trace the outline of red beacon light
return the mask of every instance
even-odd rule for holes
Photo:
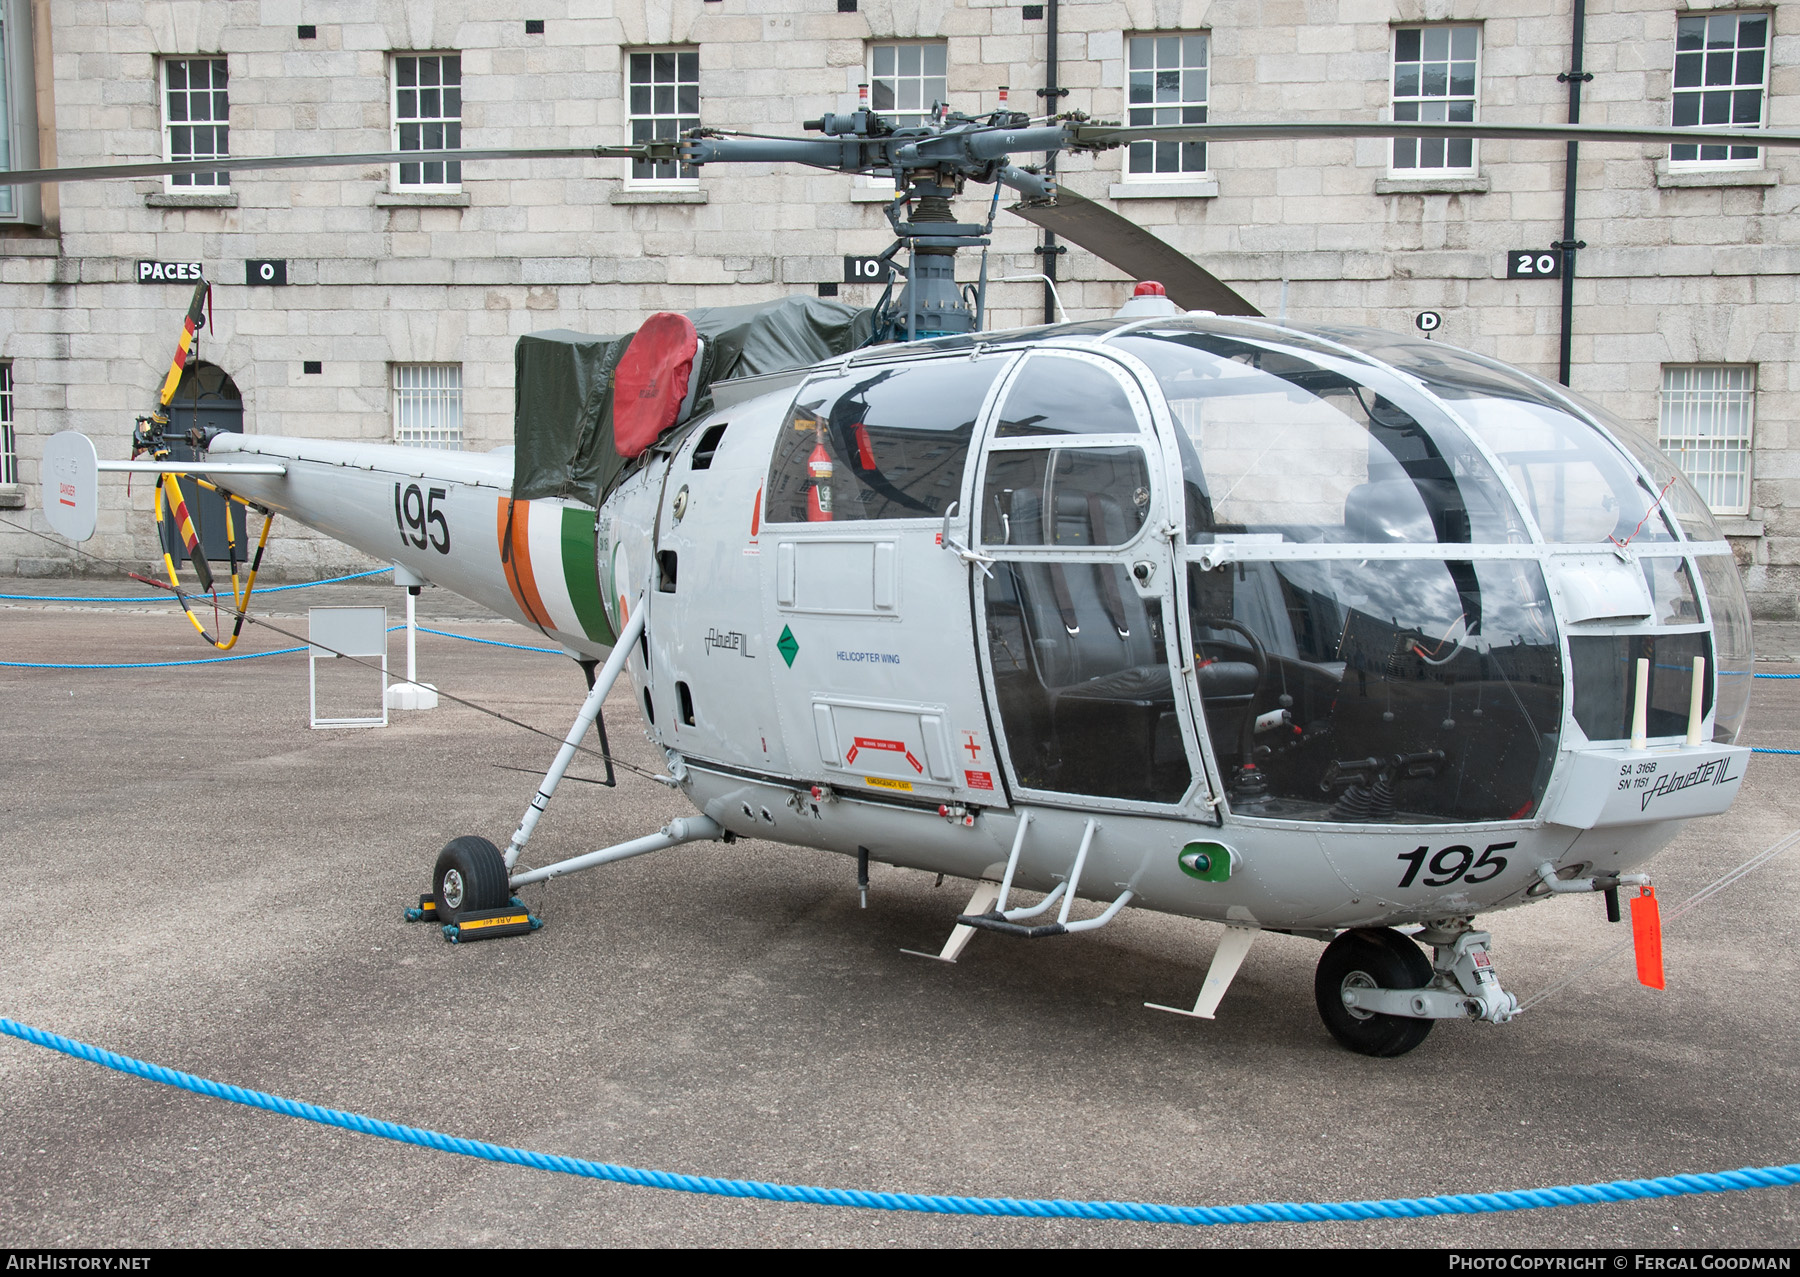
[[[1143,280],[1135,285],[1132,296],[1115,314],[1115,318],[1129,321],[1136,320],[1173,317],[1184,313],[1183,308],[1167,296],[1165,285],[1153,280]]]

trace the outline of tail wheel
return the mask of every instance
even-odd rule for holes
[[[1432,965],[1415,943],[1399,933],[1385,928],[1345,932],[1331,942],[1322,955],[1315,976],[1315,998],[1326,1027],[1341,1045],[1354,1052],[1375,1057],[1397,1057],[1417,1047],[1430,1032],[1434,1022],[1355,1009],[1344,1005],[1343,992],[1350,988],[1417,989],[1431,982]]]
[[[437,858],[433,879],[433,889],[438,919],[445,923],[455,922],[462,913],[500,908],[509,902],[509,875],[503,856],[493,843],[479,836],[462,836],[448,843]]]

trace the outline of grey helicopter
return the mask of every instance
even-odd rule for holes
[[[181,172],[558,156],[789,164],[894,179],[890,288],[871,311],[813,298],[652,317],[624,338],[538,333],[519,340],[515,450],[467,454],[261,435],[196,434],[188,461],[155,415],[139,426],[132,461],[106,459],[73,431],[49,440],[44,459],[46,516],[72,540],[92,535],[98,471],[135,469],[190,476],[263,513],[285,515],[543,632],[584,664],[591,690],[505,847],[476,834],[448,841],[418,910],[457,942],[520,933],[538,924],[514,892],[551,878],[700,840],[767,839],[854,857],[865,896],[871,861],[974,880],[974,892],[935,957],[954,962],[977,932],[1036,942],[1101,929],[1132,907],[1223,925],[1195,1005],[1155,1009],[1211,1019],[1258,934],[1273,930],[1320,940],[1315,999],[1331,1036],[1355,1053],[1394,1057],[1418,1046],[1439,1019],[1511,1020],[1520,1004],[1500,983],[1479,915],[1568,893],[1605,893],[1611,917],[1628,889],[1642,947],[1659,945],[1647,862],[1692,818],[1727,810],[1750,754],[1740,743],[1754,659],[1747,602],[1728,544],[1701,499],[1666,457],[1565,388],[1445,343],[1344,326],[1275,324],[1197,262],[1016,157],[1104,149],[1143,140],[1459,136],[1630,143],[1692,140],[1687,130],[1399,122],[1123,126],[1002,111],[898,127],[864,103],[782,139],[704,129],[633,146],[217,159],[16,172],[11,182],[91,180]],[[537,868],[521,864],[533,832],[622,674],[673,786],[697,811],[643,837]],[[1146,282],[1117,315],[1021,329],[985,330],[986,274],[959,284],[958,256],[987,246],[1003,187],[1022,197],[1009,208]],[[971,183],[995,188],[984,221],[957,221],[951,202]],[[1725,141],[1800,146],[1800,134],[1710,129]]]

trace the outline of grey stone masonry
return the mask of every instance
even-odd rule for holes
[[[460,364],[464,447],[483,450],[510,442],[513,340],[536,328],[627,331],[650,312],[764,299],[839,281],[842,254],[880,252],[889,240],[874,181],[767,165],[707,168],[691,181],[636,182],[620,160],[469,161],[455,189],[402,190],[387,166],[236,174],[228,190],[167,187],[161,179],[62,185],[46,203],[45,225],[0,227],[0,358],[10,363],[24,507],[0,515],[35,531],[0,527],[0,574],[82,571],[154,557],[147,485],[106,482],[99,533],[81,556],[54,539],[33,506],[42,439],[74,427],[118,456],[166,371],[190,285],[136,282],[138,260],[199,261],[215,284],[215,319],[199,350],[240,388],[249,431],[335,438],[393,438],[393,364]],[[1011,0],[864,0],[848,14],[830,0],[83,0],[5,0],[49,28],[37,91],[42,149],[62,165],[157,159],[165,155],[158,69],[163,58],[208,56],[228,63],[233,155],[383,151],[391,146],[394,54],[460,54],[463,146],[615,144],[628,138],[631,53],[697,50],[700,118],[713,127],[788,134],[824,111],[852,109],[875,43],[947,42],[949,104],[970,114],[993,109],[1004,84],[1016,109],[1043,112],[1047,23]],[[1129,174],[1123,151],[1061,157],[1061,180],[1154,230],[1233,285],[1271,316],[1409,330],[1419,310],[1442,312],[1441,339],[1555,376],[1562,292],[1555,281],[1505,278],[1506,250],[1547,247],[1562,236],[1563,145],[1484,141],[1469,172],[1396,171],[1384,141],[1215,143],[1205,173]],[[1800,154],[1768,151],[1747,165],[1671,166],[1666,146],[1585,145],[1580,152],[1572,386],[1653,438],[1664,364],[1756,365],[1752,509],[1728,521],[1767,641],[1800,651],[1800,429],[1800,376],[1792,346],[1800,320]],[[1478,119],[1559,124],[1567,112],[1572,0],[1060,0],[1059,109],[1124,118],[1131,36],[1199,33],[1207,38],[1210,119],[1377,120],[1392,110],[1396,28],[1451,24],[1479,27]],[[1710,10],[1683,0],[1590,0],[1582,119],[1595,123],[1666,125],[1672,117],[1677,19]],[[1800,0],[1730,6],[1771,17],[1762,122],[1800,128]],[[1073,318],[1111,313],[1132,284],[1105,263],[1074,249],[1059,260],[1062,301]],[[298,575],[359,564],[347,548],[283,525],[270,554],[278,571]],[[989,273],[1022,276],[1042,270],[1036,228],[1002,213]],[[994,327],[1040,321],[1042,286],[1008,282],[992,289]],[[286,287],[246,286],[248,259],[285,259]],[[959,207],[972,220],[989,192],[972,188]],[[846,301],[873,302],[873,286],[841,285]]]

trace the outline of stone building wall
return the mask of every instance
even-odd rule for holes
[[[875,182],[754,164],[705,169],[693,191],[632,189],[621,160],[471,161],[455,197],[390,192],[387,167],[237,174],[229,201],[165,194],[160,179],[62,186],[46,231],[0,230],[0,358],[12,362],[22,477],[33,506],[42,438],[80,428],[117,456],[166,371],[189,286],[134,282],[137,259],[200,260],[215,283],[215,325],[200,349],[241,387],[250,431],[338,438],[391,438],[390,364],[443,361],[463,365],[465,446],[480,450],[510,441],[512,341],[537,328],[628,331],[648,312],[764,299],[840,280],[843,254],[879,252],[889,240]],[[464,77],[463,146],[572,145],[626,140],[626,58],[633,48],[697,47],[704,122],[754,132],[796,133],[799,120],[853,107],[870,41],[947,39],[951,106],[970,113],[993,109],[1004,84],[1016,109],[1041,110],[1047,23],[1013,0],[863,0],[848,14],[830,0],[439,0],[34,0],[50,23],[57,164],[160,158],[157,58],[205,53],[229,59],[233,154],[374,152],[389,148],[388,62],[392,52],[460,52]],[[1208,182],[1124,184],[1122,152],[1061,157],[1062,180],[1140,221],[1208,266],[1271,316],[1406,329],[1425,308],[1445,316],[1440,338],[1555,376],[1561,286],[1504,279],[1504,251],[1561,238],[1563,146],[1484,141],[1474,179],[1396,180],[1384,141],[1215,143]],[[1730,521],[1768,646],[1800,652],[1800,456],[1787,446],[1800,409],[1793,348],[1800,255],[1800,154],[1767,153],[1760,170],[1671,173],[1660,146],[1585,146],[1581,153],[1573,387],[1653,436],[1663,363],[1753,363],[1758,373],[1752,516]],[[1116,120],[1125,109],[1127,33],[1205,31],[1211,40],[1211,119],[1378,119],[1388,107],[1394,25],[1466,21],[1482,25],[1481,119],[1556,123],[1565,119],[1570,0],[1059,0],[1061,107]],[[1713,8],[1668,0],[1591,0],[1583,120],[1661,125],[1670,119],[1676,17]],[[1800,128],[1800,2],[1740,6],[1774,15],[1767,121]],[[127,503],[119,482],[88,552],[140,564],[154,553],[143,484]],[[1075,249],[1058,263],[1071,316],[1110,312],[1130,290],[1117,271]],[[69,571],[89,562],[44,539],[0,528],[0,571]],[[300,574],[358,562],[348,549],[288,528],[272,553],[277,568]],[[991,274],[1040,271],[1036,229],[1002,213]],[[992,290],[997,327],[1041,319],[1041,286],[1014,282]],[[286,259],[287,288],[245,287],[243,261]],[[845,300],[873,302],[873,286],[842,285]],[[989,192],[972,190],[959,211],[973,219]],[[29,507],[0,517],[43,523]]]

